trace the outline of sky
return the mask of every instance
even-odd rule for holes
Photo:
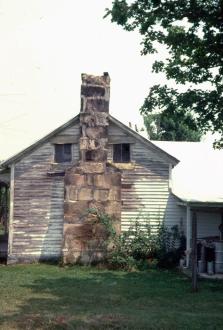
[[[161,74],[157,75],[151,72],[151,67],[156,55],[140,56],[140,45],[141,37],[135,32],[127,32],[115,24],[110,22],[109,18],[103,19],[106,7],[111,7],[112,0],[0,0],[0,38],[1,42],[0,55],[0,160],[6,159],[41,138],[79,113],[80,107],[80,95],[81,73],[101,75],[105,72],[109,72],[111,84],[110,113],[125,124],[131,123],[139,128],[143,127],[143,120],[139,113],[139,109],[153,84],[163,82],[165,77]],[[161,58],[166,56],[164,49],[160,53]]]
[[[152,56],[140,56],[140,36],[134,32],[129,33],[116,25],[111,23],[109,18],[103,19],[106,7],[111,7],[112,0],[18,0],[0,0],[0,38],[1,42],[0,63],[0,160],[5,159],[26,147],[79,113],[80,107],[80,95],[81,73],[101,75],[105,72],[109,72],[111,79],[110,113],[125,124],[131,123],[136,125],[140,128],[144,125],[138,110],[142,104],[151,86],[163,77],[151,74]]]

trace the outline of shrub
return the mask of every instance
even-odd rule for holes
[[[157,231],[149,224],[141,224],[138,220],[127,230],[118,235],[115,231],[112,224],[114,219],[108,215],[102,213],[96,209],[90,209],[89,212],[94,213],[105,227],[108,233],[105,245],[107,249],[106,262],[109,268],[116,269],[130,270],[135,269],[143,269],[159,267],[172,268],[176,266],[185,249],[185,239],[183,233],[179,231],[178,226],[173,226],[170,230],[162,224],[158,226]]]

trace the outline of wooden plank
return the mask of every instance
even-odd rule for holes
[[[9,228],[8,245],[8,255],[11,255],[12,253],[13,234],[13,227],[14,209],[14,194],[15,174],[15,165],[13,162],[11,166],[10,177],[10,199],[9,216]]]
[[[193,211],[192,220],[192,290],[193,292],[197,292],[198,291],[197,280],[197,218],[196,211]]]
[[[117,135],[109,135],[108,140],[108,144],[123,144],[125,143],[130,144],[134,144],[136,142],[134,138],[129,136]]]
[[[191,243],[191,210],[189,205],[187,205],[186,210],[186,252],[187,250],[186,259],[186,266],[189,267],[190,250],[191,246],[190,247]]]
[[[47,171],[52,168],[53,153],[54,149],[50,143],[47,142],[25,157],[15,165],[15,188],[14,211],[14,233],[12,245],[13,249],[12,258],[15,254],[19,258],[22,256],[28,256],[31,250],[36,257],[46,256],[49,255],[49,249],[53,250],[55,255],[60,256],[62,250],[64,194],[64,182],[63,177],[47,177]]]
[[[56,136],[50,139],[50,142],[53,144],[64,144],[68,143],[72,144],[75,143],[79,143],[80,135],[80,134],[76,135],[62,135]]]

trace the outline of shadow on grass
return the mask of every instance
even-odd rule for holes
[[[9,325],[18,329],[179,329],[180,324],[187,328],[188,323],[181,318],[182,308],[186,314],[200,313],[202,308],[199,295],[194,296],[190,292],[190,282],[183,276],[176,273],[154,271],[142,273],[130,273],[102,271],[77,267],[63,269],[55,275],[40,272],[31,283],[22,284],[25,292],[29,294],[13,315],[4,315],[0,320],[0,328]],[[202,289],[210,292],[209,287]],[[213,288],[219,287],[216,283]]]

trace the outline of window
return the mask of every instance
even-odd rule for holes
[[[114,144],[113,147],[113,161],[119,163],[117,162],[123,163],[130,162],[130,144]]]
[[[55,162],[60,163],[67,162],[71,162],[72,158],[71,149],[71,144],[55,144]]]

